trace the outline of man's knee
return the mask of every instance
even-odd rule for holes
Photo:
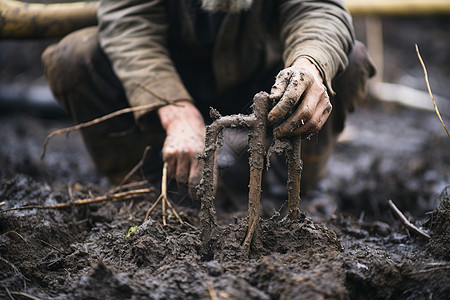
[[[79,83],[87,78],[88,71],[99,49],[97,31],[97,27],[89,27],[70,34],[63,39],[57,44],[49,46],[43,53],[41,58],[46,77],[53,92],[56,96],[61,95],[73,89]]]

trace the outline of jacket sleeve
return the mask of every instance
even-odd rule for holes
[[[164,4],[162,0],[122,0],[118,1],[102,0],[99,6],[98,16],[99,24],[99,39],[101,47],[112,63],[114,71],[123,84],[131,107],[150,104],[173,103],[180,100],[187,100],[192,101],[192,97],[188,93],[176,71],[167,48],[167,42],[168,22]],[[134,116],[138,119],[145,112],[137,112]]]
[[[281,39],[284,46],[283,58],[286,67],[291,66],[298,57],[305,57],[312,61],[319,69],[330,94],[334,94],[331,84],[332,79],[339,73],[343,71],[348,63],[347,55],[350,51],[354,42],[354,35],[351,17],[341,0],[316,1],[312,0],[289,0],[283,2],[280,7],[281,35]]]

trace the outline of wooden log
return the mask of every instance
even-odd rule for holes
[[[0,3],[0,39],[29,39],[52,38],[62,37],[75,30],[97,24],[97,14],[98,2],[82,2],[68,3],[48,4],[28,3],[12,0],[2,0]]]
[[[21,1],[11,0],[0,0],[0,39],[27,39],[58,38],[78,29],[98,24],[97,23],[97,15],[98,1],[84,2],[43,4],[37,3],[26,3]],[[349,10],[354,16],[363,15],[394,15],[398,16],[417,15],[450,14],[450,1],[445,0],[344,0],[345,3]]]

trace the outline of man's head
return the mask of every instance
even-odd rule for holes
[[[237,13],[248,10],[252,6],[253,2],[253,0],[203,0],[202,3],[202,8],[208,11],[213,12],[214,12]]]

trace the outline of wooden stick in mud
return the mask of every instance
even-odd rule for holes
[[[251,128],[249,136],[249,145],[250,159],[249,157],[250,174],[248,208],[248,230],[247,235],[243,243],[243,247],[248,251],[250,250],[250,246],[255,232],[259,230],[260,226],[260,207],[261,189],[262,173],[264,166],[264,159],[266,155],[265,145],[267,122],[267,118],[269,107],[268,95],[258,95],[254,97],[253,112],[256,120]]]
[[[84,205],[94,203],[109,201],[115,201],[130,198],[128,197],[134,196],[151,193],[155,190],[152,188],[146,188],[144,189],[138,189],[114,194],[84,199],[80,199],[69,202],[58,204],[45,206],[39,205],[32,205],[13,208],[6,209],[4,210],[0,210],[0,213],[11,211],[30,209],[54,209],[65,208],[70,207],[76,205]]]
[[[300,187],[301,175],[303,167],[301,157],[301,136],[296,136],[291,138],[291,145],[290,149],[286,153],[286,157],[288,168],[288,180],[287,184],[288,194],[288,209],[291,220],[297,220],[298,216],[300,201]]]
[[[201,224],[201,240],[204,246],[202,256],[208,258],[214,253],[212,248],[215,241],[219,238],[219,234],[215,216],[216,214],[214,204],[214,180],[215,157],[217,149],[222,145],[222,131],[224,128],[237,127],[244,127],[251,128],[249,139],[249,145],[251,154],[250,159],[250,167],[249,210],[249,221],[248,232],[243,244],[243,247],[249,250],[254,234],[259,228],[260,210],[261,176],[262,169],[264,165],[263,161],[265,154],[265,148],[264,148],[266,132],[268,107],[269,107],[269,94],[262,92],[255,95],[252,115],[233,115],[221,117],[216,110],[212,110],[211,114],[216,120],[206,128],[205,148],[203,153],[200,157],[204,163],[202,178],[201,182],[196,188],[197,197],[201,200],[200,220]]]
[[[210,257],[211,249],[213,242],[218,239],[218,230],[215,217],[216,213],[214,205],[215,194],[215,189],[214,185],[215,179],[215,156],[218,149],[222,144],[222,129],[230,127],[250,127],[256,120],[254,115],[234,115],[221,117],[216,111],[211,111],[216,113],[216,120],[206,128],[205,146],[203,154],[198,157],[203,160],[204,165],[203,168],[202,179],[195,189],[197,198],[201,200],[200,215],[201,230],[200,237],[204,246],[202,256]]]
[[[403,225],[409,230],[421,237],[427,240],[430,240],[431,238],[429,235],[418,228],[413,224],[407,220],[407,219],[403,214],[396,206],[391,199],[390,201],[389,199],[388,203],[391,210],[395,216],[399,218]]]

